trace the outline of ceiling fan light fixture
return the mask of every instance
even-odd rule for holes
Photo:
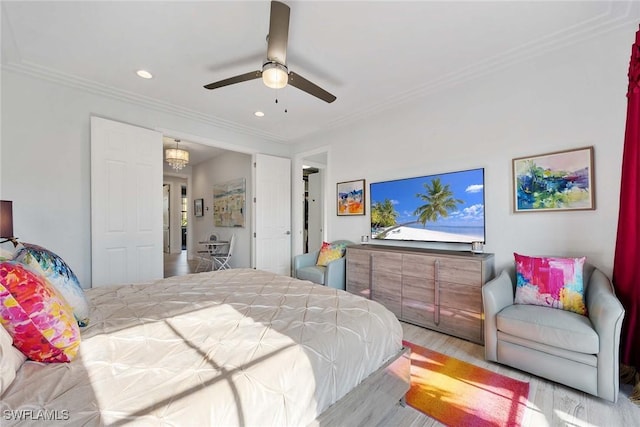
[[[286,66],[282,64],[272,61],[271,61],[264,64],[262,70],[262,78],[264,83],[267,87],[275,89],[279,89],[283,88],[287,85],[288,81],[288,70]]]

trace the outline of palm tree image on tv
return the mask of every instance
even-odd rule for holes
[[[388,233],[398,228],[416,223],[421,223],[424,227],[428,221],[435,222],[441,217],[443,218],[448,217],[449,213],[457,208],[458,204],[463,204],[464,201],[453,197],[454,195],[450,188],[449,184],[442,185],[440,178],[435,178],[429,183],[423,183],[425,193],[419,193],[415,196],[424,204],[415,209],[414,213],[418,218],[417,220],[401,224],[396,224],[396,219],[399,215],[395,210],[391,201],[387,199],[382,203],[377,203],[372,208],[376,213],[376,226],[388,227],[374,237],[378,239],[385,239]],[[373,214],[372,212],[372,224],[374,223]]]
[[[389,227],[393,226],[397,224],[396,219],[399,214],[394,209],[392,201],[390,199],[386,199],[382,202],[377,202],[372,205],[371,212],[371,221],[372,227],[381,228]]]
[[[371,234],[373,239],[407,240],[420,240],[450,242],[461,242],[484,241],[484,218],[483,169],[378,183],[371,184]]]
[[[439,178],[431,180],[431,184],[425,182],[424,187],[426,191],[423,195],[419,193],[415,196],[426,203],[415,210],[414,214],[418,216],[418,222],[425,226],[427,221],[436,222],[439,217],[448,217],[449,213],[457,208],[458,204],[463,204],[464,201],[453,197],[454,195],[450,189],[449,184],[443,186]]]

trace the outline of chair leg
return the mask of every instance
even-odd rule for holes
[[[213,259],[214,269],[217,270],[226,270],[230,268],[229,262],[229,258],[223,259],[223,260],[216,258]]]
[[[211,263],[211,269],[213,269],[213,265],[212,261],[203,257],[199,257],[199,260],[195,270],[196,274],[198,272],[205,271],[207,270],[206,265],[207,267],[207,264]],[[204,267],[206,267],[201,270],[199,269],[204,266]]]

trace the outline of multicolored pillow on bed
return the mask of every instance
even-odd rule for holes
[[[587,314],[584,295],[583,272],[585,257],[577,258],[530,257],[514,253],[516,265],[516,276],[517,282],[515,296],[515,303],[545,306],[574,312],[583,315]]]
[[[316,265],[321,266],[326,266],[330,262],[343,257],[346,249],[346,243],[330,244],[332,243],[324,242],[323,243],[319,253]]]
[[[89,304],[76,276],[63,259],[54,253],[35,244],[24,243],[18,246],[18,250],[14,259],[28,266],[49,280],[57,290],[66,300],[73,309],[73,312],[79,326],[83,327],[88,325],[89,321]]]
[[[13,344],[29,359],[42,362],[70,362],[77,353],[80,342],[80,331],[74,318],[72,309],[47,279],[38,275],[20,263],[10,261],[0,262],[0,322],[13,338]]]

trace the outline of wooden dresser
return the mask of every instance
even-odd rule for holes
[[[367,244],[347,247],[346,260],[346,290],[381,303],[396,315],[400,320],[422,326],[482,344],[484,343],[481,286],[494,276],[494,254],[476,254],[464,252],[435,250]]]

